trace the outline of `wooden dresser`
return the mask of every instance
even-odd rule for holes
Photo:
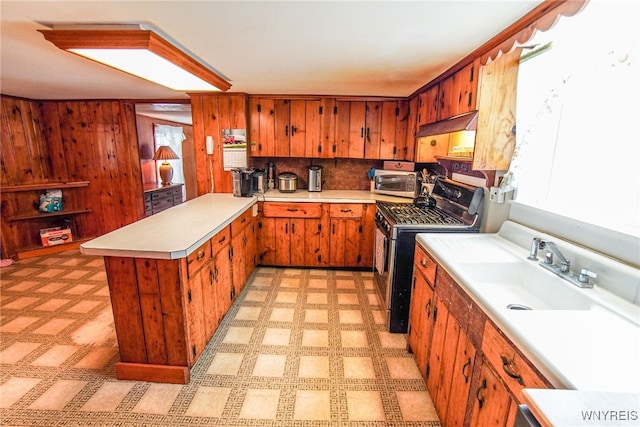
[[[180,183],[164,186],[160,186],[156,183],[144,184],[144,200],[146,217],[160,212],[183,202],[183,192],[182,188],[184,184]]]

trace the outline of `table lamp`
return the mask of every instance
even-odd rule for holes
[[[159,172],[161,180],[162,185],[165,186],[170,185],[172,180],[173,174],[173,169],[167,160],[179,159],[179,156],[168,146],[159,146],[153,157],[153,160],[163,160],[163,161],[159,168]]]

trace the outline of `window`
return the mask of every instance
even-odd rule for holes
[[[173,183],[185,183],[182,159],[182,142],[186,139],[182,127],[158,124],[154,124],[154,131],[155,149],[163,145],[169,146],[180,158],[175,160],[167,160],[173,168]],[[159,168],[161,162],[157,162],[157,168]],[[185,190],[183,186],[183,200]]]
[[[633,236],[640,236],[640,140],[639,77],[638,56],[639,48],[638,19],[640,8],[637,2],[628,1],[622,2],[591,1],[582,12],[571,18],[563,18],[550,31],[537,33],[527,44],[538,45],[533,51],[524,49],[519,71],[517,94],[517,144],[510,170],[516,190],[515,201]]]

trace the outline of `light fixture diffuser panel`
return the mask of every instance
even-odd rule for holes
[[[69,49],[69,51],[136,76],[179,91],[220,91],[216,87],[186,71],[160,56],[145,49]]]

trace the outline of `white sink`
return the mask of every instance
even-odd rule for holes
[[[544,269],[535,262],[524,260],[510,262],[506,261],[498,263],[473,263],[463,262],[458,265],[459,274],[464,276],[472,287],[474,292],[488,304],[498,311],[523,309],[538,310],[590,310],[599,306],[590,296],[590,290],[580,288]]]

